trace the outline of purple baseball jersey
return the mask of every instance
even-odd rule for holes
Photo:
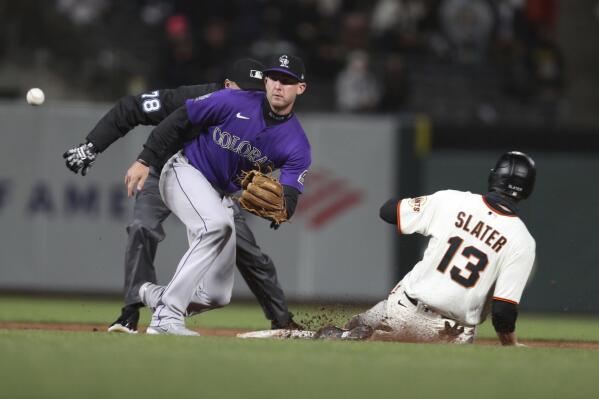
[[[262,106],[265,96],[265,92],[224,89],[219,91],[186,101],[186,107],[189,119],[193,125],[201,128],[201,134],[184,145],[184,152],[190,163],[200,171],[213,186],[227,193],[231,193],[240,190],[240,176],[242,171],[249,171],[259,166],[262,171],[281,169],[280,184],[291,186],[302,192],[305,176],[311,163],[311,154],[310,145],[304,131],[295,115],[284,122],[270,126],[264,121]]]

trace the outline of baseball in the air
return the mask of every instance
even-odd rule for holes
[[[41,89],[37,88],[32,88],[27,92],[26,99],[28,104],[33,105],[40,105],[44,103],[45,97],[44,93]]]

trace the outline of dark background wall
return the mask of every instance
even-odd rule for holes
[[[593,39],[599,37],[599,6],[596,0],[581,0],[579,1],[561,1],[560,6],[560,16],[557,26],[557,40],[564,53],[564,57],[567,61],[568,91],[568,96],[572,122],[580,124],[596,124],[599,118],[597,107],[599,103],[599,73],[599,58],[598,43]]]

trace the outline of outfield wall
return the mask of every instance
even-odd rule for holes
[[[599,242],[595,226],[599,216],[599,190],[594,177],[599,171],[599,160],[590,147],[584,150],[588,135],[578,139],[548,135],[546,144],[534,137],[527,142],[523,133],[485,148],[466,137],[455,139],[456,132],[444,137],[434,136],[428,152],[422,141],[399,140],[415,133],[410,122],[400,124],[392,118],[310,114],[300,116],[312,142],[314,162],[296,216],[278,231],[270,230],[266,222],[249,215],[249,220],[262,247],[274,259],[282,286],[290,298],[354,301],[372,301],[383,298],[396,279],[412,265],[412,256],[420,257],[425,240],[409,237],[398,238],[393,227],[378,220],[378,208],[386,199],[399,193],[407,196],[425,194],[447,188],[484,192],[488,171],[499,152],[521,146],[537,160],[539,174],[534,196],[522,205],[523,217],[537,241],[537,267],[523,298],[523,309],[557,312],[599,312],[598,268]],[[4,141],[0,163],[0,290],[79,292],[118,294],[122,287],[124,250],[126,239],[125,227],[130,220],[132,201],[126,198],[123,182],[124,173],[141,148],[149,130],[139,127],[102,154],[87,177],[76,176],[65,168],[61,155],[65,149],[78,143],[106,110],[108,106],[65,103],[33,107],[5,103],[0,105],[0,132]],[[159,282],[167,282],[187,243],[183,227],[174,216],[166,222],[167,239],[159,247],[157,262]],[[238,298],[252,296],[237,273],[234,296]],[[408,146],[421,146],[417,156]]]

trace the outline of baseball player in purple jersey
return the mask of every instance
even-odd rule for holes
[[[127,241],[125,257],[125,273],[124,306],[118,319],[109,326],[108,331],[115,332],[137,333],[140,309],[143,305],[139,297],[139,288],[144,282],[157,282],[154,260],[158,244],[166,237],[162,223],[171,213],[160,197],[158,184],[161,168],[152,167],[145,186],[136,194],[133,219],[127,227]],[[71,170],[84,176],[92,166],[99,154],[138,125],[157,125],[174,111],[184,105],[187,99],[194,98],[222,89],[223,84],[209,83],[155,91],[137,96],[126,96],[119,100],[86,137],[86,142],[65,152],[66,166]],[[289,329],[301,328],[293,319],[289,311],[284,293],[279,283],[275,266],[271,258],[261,250],[237,203],[235,206],[235,228],[237,237],[236,266],[260,304],[273,329]],[[224,87],[245,90],[264,90],[263,65],[256,60],[245,58],[236,61],[228,72]],[[164,162],[184,146],[182,142],[175,144],[165,157]]]
[[[142,189],[149,172],[149,166],[158,164],[172,144],[183,138],[186,142],[183,149],[169,159],[162,171],[159,186],[161,195],[166,205],[187,227],[189,248],[181,259],[172,280],[165,286],[148,283],[142,285],[139,292],[142,301],[154,310],[148,334],[199,335],[185,327],[184,317],[223,306],[229,302],[233,285],[233,269],[235,262],[235,227],[233,219],[233,201],[230,196],[240,189],[239,183],[242,172],[254,169],[281,169],[280,181],[283,186],[288,217],[293,215],[311,160],[310,144],[298,120],[292,112],[296,98],[306,90],[305,69],[301,58],[289,55],[281,55],[273,58],[264,71],[266,93],[229,90],[225,89],[190,100],[167,118],[152,132],[138,159],[127,172],[125,179],[129,196]]]

